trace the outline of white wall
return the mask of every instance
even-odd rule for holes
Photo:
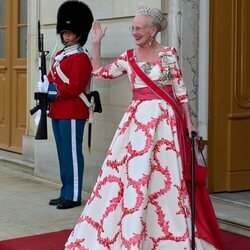
[[[83,188],[86,191],[90,191],[95,183],[97,175],[101,166],[111,141],[119,123],[130,101],[132,96],[129,83],[126,77],[122,77],[112,81],[107,81],[93,80],[94,89],[99,90],[103,106],[103,113],[96,115],[96,120],[93,126],[92,141],[92,151],[89,155],[86,145],[87,140],[87,126],[85,129],[84,142],[85,170]],[[160,8],[167,14],[168,0],[118,0],[107,0],[103,1],[97,0],[86,0],[85,2],[92,10],[94,17],[100,20],[103,26],[108,28],[105,38],[103,40],[102,52],[103,64],[110,62],[125,50],[135,46],[128,28],[131,24],[132,19],[137,8],[142,5]],[[37,20],[40,19],[41,23],[41,30],[45,38],[44,49],[50,51],[49,57],[56,43],[56,22],[57,10],[63,0],[29,0],[28,21],[28,109],[34,107],[33,94],[36,89],[36,84],[39,79],[37,43]],[[59,174],[57,157],[55,145],[50,123],[50,119],[48,119],[49,139],[44,141],[34,141],[34,135],[36,131],[33,118],[28,113],[28,125],[27,132],[24,138],[24,152],[28,152],[27,157],[35,162],[35,174],[49,180],[59,182]],[[157,38],[162,44],[167,44],[167,31]],[[86,48],[91,52],[90,36],[86,44]]]

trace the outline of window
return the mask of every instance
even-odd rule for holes
[[[5,58],[6,56],[6,1],[4,0],[0,0],[0,42],[0,58]]]
[[[19,3],[19,9],[18,28],[18,38],[19,44],[18,57],[21,58],[26,58],[27,56],[27,10],[28,8],[27,3],[28,5],[27,0],[20,0]]]

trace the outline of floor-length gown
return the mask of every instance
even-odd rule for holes
[[[190,202],[184,179],[175,115],[171,106],[151,92],[140,78],[130,68],[127,61],[127,54],[123,53],[111,64],[94,72],[95,77],[111,79],[127,74],[133,91],[133,99],[123,117],[115,134],[105,159],[92,193],[65,246],[67,250],[110,250],[164,250],[169,249],[174,250],[191,249],[191,235]],[[174,96],[181,102],[188,102],[187,91],[177,62],[175,48],[166,47],[159,55],[159,60],[152,63],[138,62],[139,65],[150,78],[158,85],[162,87],[167,86],[173,90]],[[196,235],[196,249],[218,249],[212,243],[202,239],[197,230]]]

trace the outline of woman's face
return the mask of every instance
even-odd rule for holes
[[[133,21],[131,29],[131,32],[135,40],[137,46],[143,47],[144,46],[148,46],[153,36],[154,37],[155,36],[157,32],[156,27],[153,26],[151,20],[152,22],[152,18],[150,16],[142,15],[136,15]]]
[[[63,31],[63,32],[62,36],[64,41],[67,46],[69,46],[73,45],[77,43],[77,35],[74,33],[70,31]]]

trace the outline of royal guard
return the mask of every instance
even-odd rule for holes
[[[55,206],[59,209],[68,209],[81,205],[81,200],[82,184],[84,168],[84,158],[82,150],[83,136],[85,124],[89,116],[89,107],[85,101],[85,96],[91,76],[92,68],[89,57],[84,46],[87,40],[93,21],[93,16],[89,7],[84,2],[72,0],[63,3],[58,10],[56,31],[62,43],[65,47],[61,50],[57,52],[54,58],[52,54],[52,65],[49,74],[44,77],[44,81],[38,83],[38,91],[48,93],[50,104],[49,117],[51,118],[53,131],[57,149],[60,170],[60,174],[62,186],[58,198],[49,200],[49,205]]]

